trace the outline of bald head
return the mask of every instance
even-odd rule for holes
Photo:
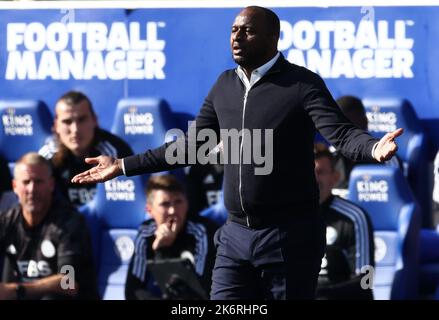
[[[266,30],[269,35],[271,35],[276,36],[278,40],[279,39],[280,31],[280,21],[277,15],[271,10],[263,7],[255,6],[248,6],[241,11],[241,13],[245,10],[251,11],[254,14],[263,18],[266,26]]]
[[[247,75],[273,58],[277,52],[277,44],[279,39],[280,27],[279,20],[275,13],[268,9],[255,6],[243,8],[236,18],[232,26],[231,39],[230,37],[233,60],[244,69]]]

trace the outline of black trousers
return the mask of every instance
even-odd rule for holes
[[[211,300],[250,299],[314,299],[320,267],[326,244],[325,233],[326,228],[322,217],[314,212],[294,215],[283,223],[256,229],[250,228],[242,224],[228,220],[216,233],[214,239],[217,250],[217,254],[212,276]]]

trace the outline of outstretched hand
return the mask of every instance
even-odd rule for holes
[[[101,156],[93,158],[86,158],[85,163],[97,165],[96,166],[73,177],[71,181],[74,183],[84,184],[91,183],[104,182],[118,176],[123,174],[121,159],[117,159],[107,156]]]
[[[398,149],[398,147],[395,141],[395,138],[403,134],[403,130],[404,129],[400,128],[392,132],[387,133],[386,135],[382,137],[380,141],[379,141],[374,153],[374,158],[379,162],[383,162],[388,160],[392,158],[396,153]]]

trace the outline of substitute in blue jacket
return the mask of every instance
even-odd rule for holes
[[[146,211],[152,219],[145,221],[140,227],[135,243],[135,251],[130,263],[126,281],[125,294],[127,299],[134,300],[172,298],[177,299],[202,298],[203,296],[193,295],[187,287],[179,291],[175,289],[173,296],[161,291],[157,285],[157,280],[150,271],[150,265],[153,261],[179,258],[188,259],[194,265],[194,270],[203,290],[206,294],[210,291],[211,277],[215,253],[212,241],[216,226],[207,219],[202,217],[194,217],[188,218],[188,203],[185,190],[175,177],[168,175],[160,175],[152,176],[148,182],[146,193],[147,197]]]
[[[233,58],[239,67],[222,73],[208,94],[196,119],[195,132],[203,136],[212,132],[224,144],[224,201],[229,214],[229,221],[216,232],[217,257],[213,271],[211,299],[314,299],[321,262],[325,248],[325,228],[323,219],[319,212],[319,193],[314,173],[314,160],[313,147],[316,128],[333,145],[351,159],[384,161],[392,157],[398,149],[394,139],[402,133],[402,128],[388,134],[380,140],[357,128],[343,115],[320,77],[307,69],[288,62],[277,50],[280,28],[279,18],[271,10],[252,6],[242,10],[233,22],[230,40]],[[122,174],[131,175],[166,170],[187,165],[197,147],[201,155],[208,154],[203,138],[195,140],[190,127],[185,144],[181,139],[144,153],[122,159],[101,156],[85,160],[95,167],[73,178],[73,182],[82,183],[102,182]],[[189,161],[175,162],[171,156],[174,152],[187,147]],[[215,140],[208,145],[216,146]]]

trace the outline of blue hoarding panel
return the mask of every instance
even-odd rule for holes
[[[82,90],[94,103],[102,127],[110,129],[116,104],[121,98],[150,96],[166,99],[174,111],[196,114],[212,84],[223,70],[234,67],[229,48],[230,27],[239,8],[158,8],[133,10],[117,9],[100,9],[0,10],[0,98],[19,99],[23,98],[44,100],[52,110],[57,98],[70,89]],[[439,145],[439,130],[435,129],[439,116],[439,92],[435,89],[439,75],[437,62],[439,31],[439,7],[378,7],[320,8],[298,7],[294,8],[274,8],[281,20],[281,36],[278,49],[291,61],[307,67],[322,75],[335,98],[345,94],[357,95],[361,98],[407,98],[413,105],[417,114],[423,121],[437,149]]]

